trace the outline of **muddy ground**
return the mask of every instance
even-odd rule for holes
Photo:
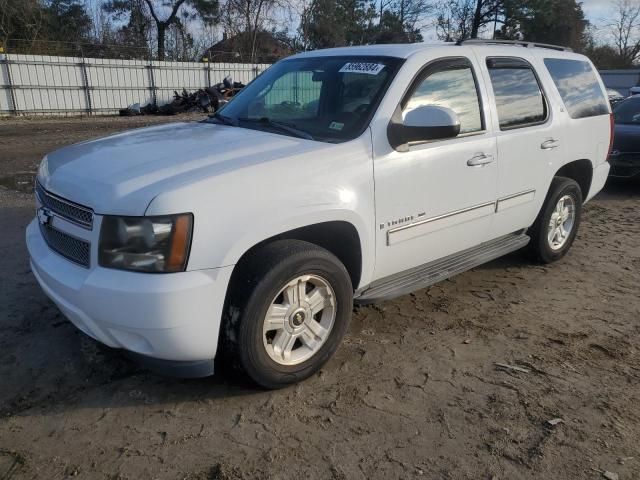
[[[23,236],[34,210],[31,195],[24,193],[43,153],[64,144],[167,118],[0,120],[0,353],[0,478],[195,479],[367,479],[425,478],[442,479],[589,479],[608,478],[639,479],[640,469],[640,184],[614,183],[586,207],[581,231],[569,256],[554,266],[536,266],[516,254],[399,299],[356,310],[348,335],[337,354],[318,375],[297,386],[277,392],[259,391],[237,378],[219,377],[183,382],[155,376],[129,362],[121,353],[104,348],[77,331],[41,292],[29,268]],[[496,362],[515,366],[522,370],[501,369]]]

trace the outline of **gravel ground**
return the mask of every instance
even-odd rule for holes
[[[0,478],[210,479],[297,478],[322,479],[414,478],[453,479],[559,479],[640,478],[640,207],[640,184],[614,183],[585,207],[582,227],[570,255],[553,266],[532,265],[517,253],[403,298],[355,310],[351,328],[336,356],[313,378],[289,389],[269,393],[254,389],[239,379],[219,376],[195,381],[171,380],[150,374],[127,360],[121,353],[104,348],[77,331],[42,293],[30,271],[23,236],[34,209],[28,185],[42,155],[59,145],[171,118],[0,119],[0,459]],[[499,368],[498,363],[518,368]]]

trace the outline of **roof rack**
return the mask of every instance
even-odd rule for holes
[[[535,48],[533,47],[545,48],[554,50],[572,52],[571,48],[567,47],[542,43],[513,40],[487,39],[468,39],[456,42],[456,45],[460,45],[487,44],[521,46],[527,48]]]

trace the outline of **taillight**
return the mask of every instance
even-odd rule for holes
[[[608,157],[611,153],[613,148],[614,140],[614,132],[615,124],[614,115],[612,112],[610,115],[610,142],[608,152]]]

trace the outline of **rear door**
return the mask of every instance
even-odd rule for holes
[[[550,88],[558,91],[560,108],[558,116],[562,117],[563,154],[562,163],[578,160],[589,160],[595,169],[607,161],[611,139],[610,108],[604,87],[595,68],[587,58],[580,55],[540,51],[538,55],[549,79]],[[592,196],[597,190],[589,191]]]
[[[564,146],[558,127],[558,122],[535,68],[529,60],[516,56],[499,56],[483,54],[480,58],[492,100],[490,104],[497,137],[498,163],[498,179],[496,213],[490,234],[492,239],[530,226],[534,222],[546,195],[551,175],[551,167],[562,155]]]

